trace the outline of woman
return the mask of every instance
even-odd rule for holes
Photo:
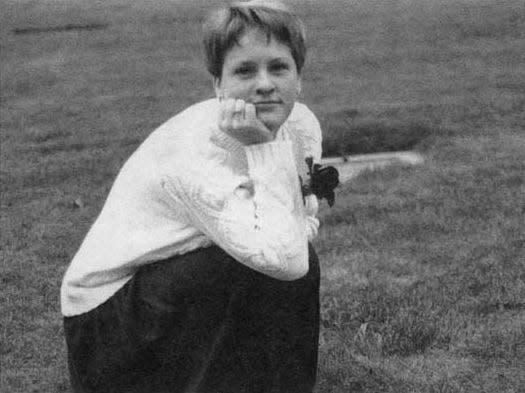
[[[314,251],[308,242],[318,233],[317,200],[313,194],[302,197],[299,178],[306,180],[308,169],[304,158],[321,159],[321,133],[318,121],[306,106],[296,102],[301,86],[300,73],[305,57],[304,33],[300,19],[276,2],[253,1],[234,4],[210,15],[203,29],[207,66],[213,78],[217,98],[198,103],[172,118],[149,136],[121,169],[103,208],[65,274],[61,294],[71,380],[75,392],[312,392],[316,377],[319,313],[319,265]]]

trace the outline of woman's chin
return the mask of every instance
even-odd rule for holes
[[[257,116],[261,121],[270,131],[275,132],[280,128],[285,121],[287,117],[287,115],[285,118],[284,114],[278,113],[280,114],[268,113],[261,113],[257,115]]]
[[[284,122],[277,121],[273,119],[269,120],[261,119],[262,123],[273,133],[276,133],[283,123]]]

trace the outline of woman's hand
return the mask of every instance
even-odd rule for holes
[[[244,145],[249,145],[273,141],[275,135],[257,118],[255,105],[240,99],[227,98],[220,101],[219,122],[219,128],[224,132],[237,140]]]

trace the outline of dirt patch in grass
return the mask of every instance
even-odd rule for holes
[[[52,26],[34,27],[25,27],[15,28],[11,31],[16,35],[48,33],[59,32],[75,31],[84,30],[99,30],[104,29],[110,25],[107,23],[95,23],[77,24],[70,23],[63,25]]]
[[[390,119],[373,119],[367,116],[361,116],[357,110],[350,109],[336,112],[324,116],[323,126],[324,130],[323,151],[324,156],[328,157],[346,154],[357,154],[398,151],[414,149],[424,141],[431,136],[442,135],[444,131],[435,127],[421,123],[399,121]]]

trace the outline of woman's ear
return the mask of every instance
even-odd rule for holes
[[[296,98],[300,96],[302,87],[302,82],[300,77],[298,77],[298,80],[296,90]]]
[[[223,96],[223,92],[221,91],[220,84],[220,79],[216,77],[213,77],[213,86],[217,98],[221,98]]]

